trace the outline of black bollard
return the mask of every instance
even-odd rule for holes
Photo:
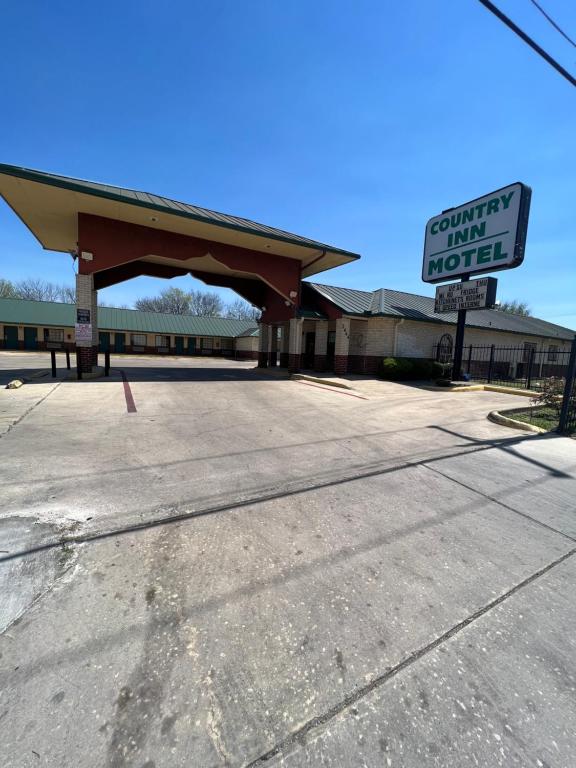
[[[51,350],[51,361],[52,377],[55,378],[56,376],[56,354],[55,350]]]

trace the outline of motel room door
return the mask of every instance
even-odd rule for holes
[[[37,327],[24,327],[24,348],[27,350],[37,350]]]
[[[114,351],[118,353],[124,353],[125,349],[125,333],[114,333]]]
[[[17,326],[4,326],[4,348],[9,349],[18,350],[18,330]]]

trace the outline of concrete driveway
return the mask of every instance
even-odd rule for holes
[[[5,631],[1,634],[0,727],[3,766],[182,768],[218,766],[442,766],[573,766],[576,749],[576,620],[573,596],[576,561],[576,442],[565,438],[527,436],[487,422],[488,410],[518,404],[515,395],[433,392],[392,384],[376,396],[254,374],[252,364],[213,359],[113,359],[114,374],[107,380],[27,384],[19,390],[0,390],[0,405],[16,416],[2,438],[0,556]],[[12,366],[16,359],[4,353],[0,365]]]

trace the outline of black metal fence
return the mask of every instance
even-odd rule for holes
[[[564,433],[572,433],[576,432],[576,337],[572,344],[568,368],[566,375],[566,380],[559,422],[559,432]]]
[[[470,345],[464,347],[462,359],[462,372],[469,380],[484,383],[493,383],[520,388],[538,390],[542,381],[551,377],[566,378],[570,357],[570,351],[563,351],[552,346],[547,350],[538,350],[535,345],[528,343],[520,347],[480,346]],[[446,349],[439,344],[435,349],[435,359],[441,362],[452,362],[446,359]]]

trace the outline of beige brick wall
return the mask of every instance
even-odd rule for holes
[[[266,324],[260,324],[260,331],[258,339],[258,351],[262,353],[268,353],[270,332],[270,327]]]
[[[79,342],[77,346],[94,346],[98,344],[97,297],[97,291],[93,290],[93,275],[76,274],[76,294],[77,296],[76,307],[82,309],[89,309],[91,312],[92,338],[92,342]]]
[[[366,321],[352,320],[351,325],[350,354],[353,355],[380,356],[394,355],[394,337],[396,322],[393,318],[372,318]]]
[[[327,350],[328,326],[328,321],[317,321],[315,325],[315,355],[327,355]]]
[[[280,337],[279,350],[281,353],[288,354],[289,350],[289,335],[290,331],[289,328],[289,323],[283,323],[281,326],[281,333]]]
[[[336,334],[335,343],[335,356],[345,356],[349,354],[349,350],[351,330],[351,322],[350,318],[343,317],[335,320],[335,330]]]
[[[456,325],[428,323],[406,320],[397,328],[397,356],[406,357],[431,357],[434,353],[434,348],[443,334],[448,333],[455,339]],[[570,342],[552,338],[544,338],[520,334],[508,333],[496,330],[468,328],[465,333],[464,345],[490,345],[516,347],[521,347],[525,342],[536,343],[538,349],[548,349],[549,344],[556,344],[560,350],[569,350]]]
[[[296,355],[301,354],[302,348],[303,322],[301,319],[291,319],[289,322],[289,354]]]
[[[235,349],[239,351],[258,351],[259,336],[249,336],[247,337],[238,337],[235,341]]]

